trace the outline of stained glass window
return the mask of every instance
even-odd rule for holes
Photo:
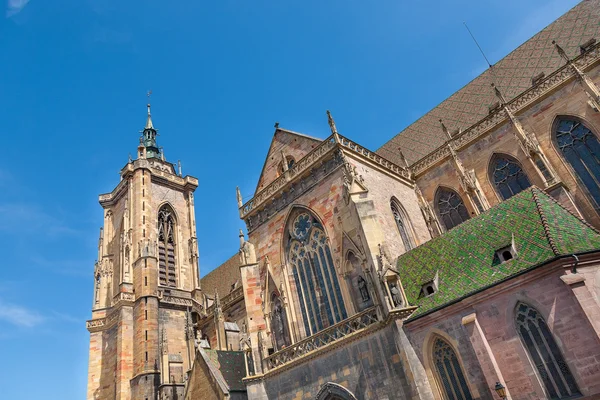
[[[518,303],[516,309],[516,322],[519,333],[526,348],[544,386],[550,399],[560,399],[569,398],[580,395],[575,381],[558,347],[554,338],[541,314],[534,308],[524,303]]]
[[[454,191],[448,188],[442,187],[438,189],[436,196],[436,200],[437,210],[447,231],[467,220],[470,218],[469,214],[461,197]]]
[[[391,207],[392,211],[399,233],[403,244],[406,251],[411,250],[414,246],[414,241],[411,233],[411,229],[408,225],[410,223],[403,209],[395,201],[391,201]]]
[[[442,391],[445,399],[450,400],[472,400],[465,376],[453,348],[444,340],[438,337],[435,340],[433,348],[433,359],[440,385]]]
[[[331,253],[329,242],[321,225],[313,216],[307,213],[300,213],[292,222],[289,229],[288,259],[291,265],[297,289],[300,307],[307,335],[313,334],[346,318],[347,316],[336,271]]]
[[[573,119],[563,119],[558,122],[555,130],[556,140],[560,151],[571,166],[579,179],[584,184],[595,204],[596,208],[600,208],[600,143],[594,133],[582,123]]]
[[[491,180],[496,187],[502,198],[505,200],[511,197],[525,189],[531,186],[531,184],[527,176],[522,169],[521,165],[514,158],[504,155],[498,155],[492,160],[491,171]]]
[[[159,284],[163,286],[176,287],[175,241],[175,220],[173,211],[167,204],[159,209],[158,218],[158,243],[159,275]]]

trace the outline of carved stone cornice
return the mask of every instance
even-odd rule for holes
[[[160,298],[160,303],[162,304],[166,303],[167,304],[184,307],[184,308],[193,306],[193,302],[192,299],[172,296],[162,296],[164,297]]]
[[[408,168],[399,166],[362,146],[338,134],[332,134],[304,157],[285,173],[276,179],[239,208],[240,218],[246,222],[248,232],[252,231],[295,200],[344,164],[344,154],[352,155],[357,159],[363,161],[405,181],[409,184],[413,184],[411,172]]]
[[[110,206],[116,203],[121,197],[127,193],[128,181],[127,179],[122,179],[119,183],[113,190],[112,192],[99,195],[99,203],[104,207]]]
[[[567,64],[559,68],[535,85],[520,94],[505,105],[515,115],[527,108],[567,82],[579,78],[571,65]],[[453,137],[454,141],[454,149],[458,150],[497,127],[509,119],[504,109],[500,107],[495,111],[460,133]],[[420,175],[435,165],[451,156],[450,151],[446,145],[442,146],[422,158],[412,165],[411,168],[415,175]],[[583,71],[590,69],[600,61],[600,42],[589,51],[572,60],[572,64],[576,66]]]
[[[167,162],[155,159],[139,159],[125,165],[121,171],[122,179],[112,192],[99,195],[99,200],[100,204],[106,207],[115,204],[126,192],[130,176],[138,169],[145,169],[149,171],[151,176],[152,181],[179,191],[194,191],[198,186],[198,182],[197,178],[190,176],[181,177],[176,174],[173,165]]]
[[[112,300],[112,305],[113,307],[117,307],[122,304],[125,305],[132,305],[135,300],[135,294],[131,293],[123,292],[121,292],[114,296]]]
[[[86,327],[90,333],[105,330],[110,328],[115,325],[118,321],[120,317],[120,312],[121,308],[117,308],[117,309],[113,311],[107,316],[103,318],[91,320],[86,321]]]

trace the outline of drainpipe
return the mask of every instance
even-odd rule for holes
[[[570,255],[575,259],[575,263],[574,261],[571,271],[573,274],[577,274],[577,266],[579,262],[579,259],[577,255],[575,254]]]

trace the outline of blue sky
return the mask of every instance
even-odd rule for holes
[[[331,109],[340,132],[373,150],[483,71],[486,65],[461,22],[466,20],[493,64],[578,2],[574,0],[462,0],[446,1],[270,0],[166,1],[150,0],[0,0],[0,329],[0,381],[3,399],[83,399],[86,393],[88,336],[84,323],[91,313],[94,262],[102,212],[96,196],[109,191],[119,182],[118,172],[134,152],[145,120],[146,91],[152,88],[153,119],[160,132],[159,142],[171,162],[181,159],[184,174],[196,176],[201,183],[195,195],[202,276],[237,252],[237,230],[243,226],[236,209],[235,188],[238,184],[245,199],[252,197],[276,120],[282,127],[324,138],[329,134],[325,110]]]

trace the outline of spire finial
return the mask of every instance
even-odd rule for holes
[[[401,147],[398,147],[398,151],[399,157],[403,165],[402,166],[406,168],[408,168],[408,162],[402,151]]]
[[[240,248],[241,250],[244,246],[245,242],[245,237],[242,229],[239,230],[239,236]]]
[[[328,121],[332,134],[337,135],[338,133],[335,123],[335,122],[329,110],[326,111],[328,117]]]
[[[152,94],[152,92],[150,89],[147,93],[148,100],[147,107],[147,122],[145,128],[146,129],[154,129],[151,117],[151,109],[150,98]]]
[[[449,139],[452,139],[452,136],[450,132],[443,122],[442,118],[441,120],[440,118],[439,121],[441,125],[442,129]]]
[[[495,94],[500,101],[503,106],[507,103],[506,100],[496,85],[492,83],[491,85],[494,89]]]
[[[568,63],[572,62],[571,61],[569,57],[561,46],[554,40],[553,39],[552,44],[554,44],[557,51],[562,58]]]
[[[238,208],[241,208],[243,205],[243,201],[240,189],[238,188],[240,187],[236,187],[236,195],[238,206]]]

